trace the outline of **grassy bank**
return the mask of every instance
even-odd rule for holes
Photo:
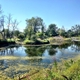
[[[37,44],[35,45],[44,44],[49,44],[49,41],[45,39],[44,40],[38,39],[34,41],[35,40],[30,40],[26,39],[24,42],[24,44]]]
[[[62,44],[67,42],[71,42],[71,38],[66,38],[60,37],[56,36],[58,37],[51,37],[41,40],[43,39],[30,40],[26,39],[24,42],[24,44],[37,44],[35,45],[42,44]]]

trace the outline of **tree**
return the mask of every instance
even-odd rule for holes
[[[7,17],[7,26],[8,30],[7,31],[9,32],[7,32],[9,36],[7,37],[10,38],[11,38],[10,29],[10,28],[12,25],[12,17],[10,13]]]
[[[29,26],[27,32],[28,30],[28,38],[30,41],[32,34],[34,34],[32,26]]]
[[[75,25],[75,30],[76,28],[75,32],[76,36],[79,36],[80,34],[80,25]]]
[[[14,37],[14,36],[15,32],[14,34],[15,30],[16,29],[17,29],[18,24],[19,26],[19,21],[18,23],[16,19],[13,21],[12,22],[12,26],[13,30],[11,31],[13,32],[12,36]]]
[[[5,39],[5,35],[4,26],[4,15],[2,13],[1,4],[0,6],[0,32],[3,38],[4,39]]]
[[[64,26],[61,26],[63,27],[58,29],[58,34],[61,36],[65,37],[66,32]]]
[[[18,37],[20,33],[20,31],[19,30],[15,30],[14,32],[14,36]]]
[[[73,32],[70,30],[68,30],[67,33],[68,37],[72,37],[73,36]]]
[[[19,23],[16,19],[14,20],[12,20],[12,15],[10,13],[7,17],[7,27],[8,31],[7,29],[8,32],[7,32],[9,36],[8,37],[8,38],[12,38],[13,37],[14,39],[14,31],[18,28],[16,27],[20,24]]]
[[[42,19],[39,17],[32,17],[31,19],[27,19],[26,22],[27,22],[27,26],[32,26],[34,33],[35,33],[40,30],[43,26],[43,19]]]
[[[73,36],[79,36],[80,34],[80,25],[76,24],[78,25],[72,26],[71,30],[73,34]]]
[[[8,38],[9,36],[8,29],[4,29],[5,33],[5,37]]]
[[[18,36],[19,39],[23,40],[24,39],[24,35],[21,31]]]
[[[57,28],[56,24],[50,24],[47,31],[48,36],[57,36],[58,35],[57,32]]]
[[[44,28],[43,19],[42,19],[39,17],[32,17],[31,19],[27,19],[26,21],[27,25],[24,31],[25,31],[25,35],[27,35],[30,40],[31,38],[31,36],[36,34],[38,32],[42,32],[40,31],[44,32]]]

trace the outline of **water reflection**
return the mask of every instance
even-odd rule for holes
[[[61,59],[65,59],[73,57],[79,54],[80,54],[80,45],[76,44],[72,43],[74,44],[58,45],[60,46],[56,45],[40,46],[15,46],[6,48],[0,51],[0,71],[6,75],[10,77],[14,74],[16,74],[21,73],[21,74],[26,72],[27,71],[26,68],[28,65],[32,66],[36,66],[37,68],[37,66],[41,67],[39,66],[47,67],[50,65],[48,64],[54,63],[56,61],[60,61]],[[18,70],[16,69],[19,68]],[[7,72],[8,71],[10,72]]]
[[[13,47],[15,46],[10,46],[10,47],[3,49],[0,51],[0,55],[3,56],[14,55],[14,51],[18,49],[20,47],[18,46],[17,46]]]
[[[46,55],[48,55],[47,58],[51,56],[56,56],[57,55],[65,57],[62,55],[69,54],[67,55],[74,53],[79,53],[80,51],[80,45],[76,44],[64,44],[62,45],[58,45],[60,46],[56,45],[40,46],[24,46],[26,47],[22,46],[19,46],[15,47],[17,46],[6,48],[5,49],[0,51],[0,56],[12,56],[23,57],[27,57],[25,56],[30,57],[38,57],[36,56],[40,57],[38,56],[42,57],[46,57]]]
[[[58,48],[63,49],[64,48],[65,49],[72,45],[72,43],[65,43],[59,46],[58,47]]]
[[[77,45],[73,44],[72,46],[71,44],[71,49],[74,50],[76,51],[74,52],[79,52],[80,50],[80,45]]]
[[[59,45],[55,45],[41,46],[25,46],[27,47],[21,46],[17,46],[5,48],[5,49],[0,51],[0,56],[7,56],[5,57],[10,56],[19,57],[21,59],[21,57],[33,57],[31,59],[25,60],[21,60],[20,65],[21,64],[28,64],[26,63],[36,64],[36,62],[40,64],[41,63],[45,63],[49,64],[53,62],[54,62],[55,59],[58,61],[63,58],[64,59],[68,58],[73,57],[78,54],[80,53],[80,45],[74,44],[63,44],[65,45],[61,45],[57,46]],[[4,60],[0,60],[0,64],[2,65],[3,64],[7,64],[7,60],[5,58]]]
[[[44,52],[46,48],[45,47],[37,46],[30,46],[26,47],[25,51],[28,55],[29,57],[34,56],[42,56],[42,55]]]

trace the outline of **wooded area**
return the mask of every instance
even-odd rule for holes
[[[0,5],[0,40],[4,40],[11,41],[9,40],[16,41],[24,41],[25,44],[30,43],[36,43],[34,44],[41,43],[49,43],[48,38],[57,36],[61,36],[65,38],[77,37],[80,36],[80,25],[78,24],[74,25],[76,26],[71,26],[71,29],[67,30],[66,31],[64,26],[61,27],[63,28],[58,28],[60,27],[56,25],[58,24],[52,23],[48,26],[46,26],[46,25],[41,17],[32,17],[31,19],[23,20],[26,21],[26,25],[24,31],[22,32],[19,30],[18,25],[21,23],[16,20],[18,19],[13,20],[12,17],[12,15],[10,14],[7,16],[3,14],[3,11]]]

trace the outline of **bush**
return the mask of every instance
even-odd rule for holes
[[[30,40],[26,39],[24,42],[24,44],[34,44],[36,43],[32,40]]]
[[[48,44],[50,42],[47,40],[38,40],[36,39],[35,41],[26,39],[24,42],[24,44]]]
[[[35,44],[49,44],[49,41],[47,40],[37,40],[36,39]]]
[[[21,33],[17,36],[19,37],[17,38],[24,39],[24,37],[25,37],[23,33]]]
[[[55,39],[53,38],[51,38],[49,39],[50,43],[54,43],[55,41]]]
[[[38,38],[42,38],[43,37],[43,33],[40,33],[40,32],[36,34]]]
[[[36,39],[36,35],[32,35],[31,38],[31,40],[36,41],[37,37]]]

